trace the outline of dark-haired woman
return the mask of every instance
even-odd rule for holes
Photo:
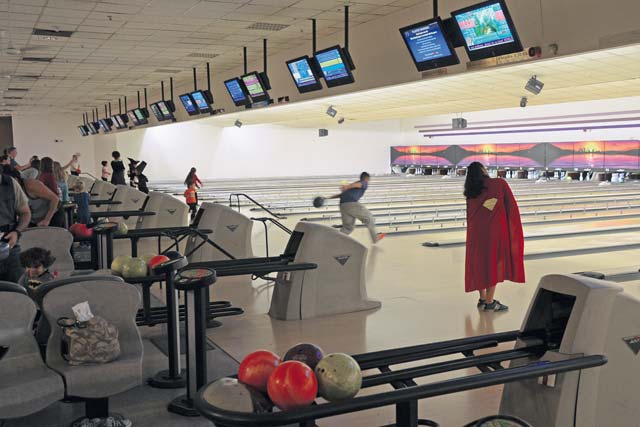
[[[42,183],[54,193],[59,196],[60,194],[57,180],[54,174],[54,162],[52,158],[48,157],[43,157],[41,161],[41,170],[40,174],[38,178]]]
[[[126,185],[125,171],[126,169],[123,162],[120,158],[121,154],[117,151],[113,151],[112,154],[113,159],[111,163],[112,172],[111,181],[112,185]]]
[[[188,189],[191,185],[195,185],[197,189],[201,188],[202,187],[202,183],[200,179],[198,177],[196,173],[197,171],[195,167],[192,167],[186,178],[184,183]]]
[[[521,221],[518,206],[509,186],[505,180],[498,178],[490,178],[485,167],[480,162],[473,162],[467,169],[464,194],[467,200],[467,228],[465,274],[465,292],[479,291],[478,308],[487,311],[504,311],[509,308],[494,298],[497,284],[507,280],[520,283],[525,283],[524,260],[524,241]]]

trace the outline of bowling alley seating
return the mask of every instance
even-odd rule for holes
[[[297,320],[373,309],[381,307],[381,302],[368,299],[365,278],[365,268],[368,249],[356,240],[330,227],[302,221],[297,224],[284,254],[293,256],[294,262],[310,262],[318,265],[318,269],[306,271],[297,271],[278,274],[269,312],[270,317],[282,320]]]
[[[204,202],[201,206],[196,219],[198,228],[214,230],[212,234],[206,235],[213,241],[237,259],[253,258],[252,243],[252,235],[253,221],[231,208],[221,204]],[[191,236],[187,242],[186,254],[190,254],[188,258],[190,262],[203,262],[229,259],[228,256],[209,244],[202,244],[202,238],[198,236]]]
[[[148,212],[155,212],[155,215],[138,217],[135,229],[163,228],[168,227],[181,227],[189,225],[189,219],[188,206],[180,200],[168,194],[153,191],[148,194],[148,199],[144,208]]]
[[[62,378],[53,370],[47,367],[41,357],[38,346],[32,332],[32,327],[37,311],[36,305],[22,286],[12,283],[0,282],[0,342],[3,346],[8,347],[8,352],[0,360],[0,421],[25,416],[39,411],[64,397],[65,387]]]
[[[42,285],[42,310],[49,324],[55,324],[60,317],[73,318],[72,306],[87,300],[94,315],[104,317],[118,329],[121,354],[115,361],[105,364],[88,364],[76,366],[69,365],[61,355],[61,328],[53,328],[48,341],[46,355],[47,365],[59,373],[64,379],[67,397],[85,400],[87,418],[103,418],[108,416],[108,401],[109,397],[126,391],[142,384],[142,364],[143,350],[141,337],[135,322],[135,318],[140,301],[140,295],[136,288],[116,278],[104,278],[92,277],[91,279],[61,283],[51,283]]]
[[[120,204],[109,205],[108,211],[134,211],[143,209],[147,199],[147,195],[130,186],[122,185],[116,186],[116,191],[113,197],[113,201],[120,202]],[[114,218],[109,218],[110,221],[115,222],[124,222],[129,228],[134,228],[138,220],[138,217],[134,217],[122,218],[116,217]]]
[[[49,270],[63,273],[74,271],[74,261],[71,253],[71,249],[73,242],[73,237],[70,232],[63,228],[51,227],[37,227],[31,228],[24,231],[20,240],[20,246],[23,251],[34,247],[43,248],[50,251],[56,260]]]
[[[93,187],[85,187],[85,191],[90,192],[91,198],[93,200],[111,200],[114,195],[116,191],[116,186],[106,182],[100,180],[96,180]],[[91,212],[100,212],[105,211],[109,209],[109,205],[104,204],[100,205],[91,205],[90,208]]]

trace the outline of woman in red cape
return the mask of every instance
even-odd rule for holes
[[[494,299],[496,284],[507,280],[520,283],[525,283],[524,260],[524,240],[520,215],[517,203],[507,182],[500,178],[490,178],[485,167],[480,162],[472,162],[467,169],[464,194],[467,200],[467,224],[465,278],[465,292],[479,291],[478,308],[488,311],[506,311],[508,307]]]

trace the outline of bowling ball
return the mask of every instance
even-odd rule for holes
[[[151,270],[156,266],[165,262],[170,261],[170,260],[171,259],[164,255],[157,255],[150,259],[147,263],[149,270]]]
[[[312,369],[314,369],[318,363],[324,356],[324,354],[321,348],[311,343],[300,343],[288,350],[283,359],[284,361],[295,360],[304,363]]]
[[[278,366],[273,372],[268,381],[268,395],[274,404],[284,411],[292,410],[301,407],[310,405],[316,398],[318,391],[318,382],[313,370],[303,363],[296,361],[285,361]]]
[[[150,260],[156,256],[158,255],[154,254],[145,254],[140,257],[142,259],[148,264]]]
[[[73,224],[69,229],[73,236],[77,238],[88,238],[92,237],[93,233],[93,229],[88,227],[84,224],[78,224]]]
[[[230,411],[252,413],[265,413],[270,411],[273,406],[265,396],[257,390],[251,387],[241,383],[237,379],[231,378],[221,378],[206,387],[202,395],[203,399],[208,403],[218,408]]]
[[[316,208],[319,208],[323,206],[325,201],[325,199],[324,198],[319,196],[319,197],[314,198],[313,202],[313,206]]]
[[[115,234],[118,235],[126,235],[128,232],[128,226],[123,222],[119,222],[115,231]]]
[[[122,274],[124,265],[128,263],[128,262],[133,258],[127,255],[121,255],[119,256],[118,256],[112,261],[111,268],[112,271],[119,274]]]
[[[238,379],[243,383],[253,387],[263,392],[267,392],[267,383],[270,376],[280,363],[280,358],[275,354],[266,350],[258,350],[246,356],[241,363],[238,372]]]
[[[362,385],[362,375],[360,367],[356,361],[349,355],[341,353],[333,353],[324,357],[316,366],[315,371],[318,380],[319,390],[319,395],[329,401],[338,401],[352,398],[357,394]]]
[[[122,268],[122,276],[126,279],[138,278],[146,276],[148,272],[148,268],[146,262],[139,258],[133,258],[125,262]]]
[[[170,259],[172,260],[182,258],[182,254],[181,254],[177,251],[168,251],[163,254],[166,256]]]

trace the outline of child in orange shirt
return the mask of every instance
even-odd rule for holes
[[[196,214],[198,201],[197,196],[196,184],[192,183],[187,189],[184,193],[184,195],[187,204],[190,208],[191,218],[193,220]]]

